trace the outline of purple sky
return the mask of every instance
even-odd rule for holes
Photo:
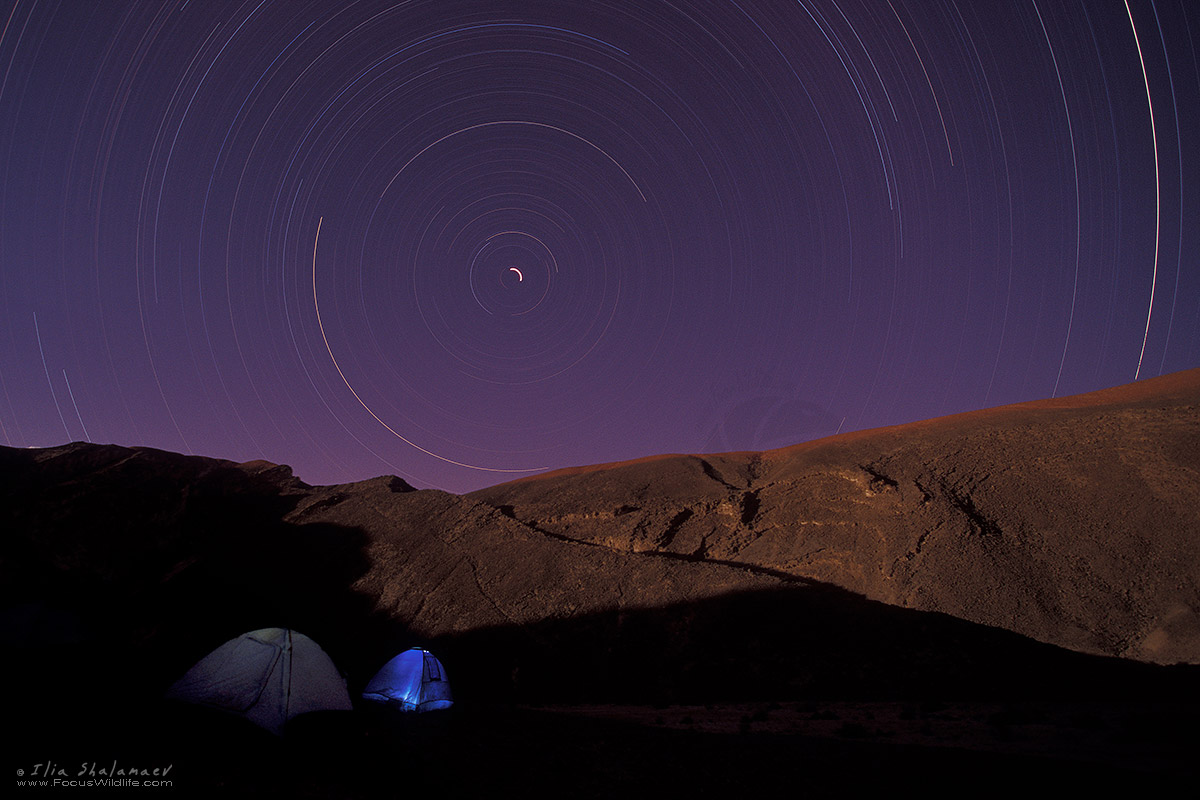
[[[491,2],[448,0],[8,1],[0,12],[0,443],[22,447],[86,440],[290,464],[309,483],[338,483],[394,472],[418,486],[465,491],[549,468],[652,455],[777,447],[845,431],[1096,389],[1200,365],[1200,10],[1189,0],[1021,0],[981,3],[962,0],[566,0]]]

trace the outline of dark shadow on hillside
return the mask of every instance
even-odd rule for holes
[[[283,521],[306,489],[285,473],[255,474],[229,463],[159,452],[112,447],[70,446],[54,459],[35,464],[31,454],[0,447],[0,634],[4,643],[5,713],[12,730],[21,732],[17,751],[57,758],[68,752],[83,758],[120,757],[110,749],[140,727],[140,720],[153,716],[165,689],[206,653],[240,633],[265,627],[291,627],[313,637],[343,670],[362,671],[360,652],[374,660],[376,650],[407,640],[401,626],[370,614],[370,601],[349,588],[367,570],[366,534],[359,529],[327,524],[294,525]]]
[[[468,702],[567,703],[701,703],[826,698],[875,700],[962,699],[1096,699],[1100,700],[1195,699],[1200,666],[1165,667],[1078,653],[942,614],[897,608],[827,585],[808,583],[771,590],[738,593],[693,603],[658,608],[614,611],[532,624],[484,629],[430,643],[445,663],[459,697]]]

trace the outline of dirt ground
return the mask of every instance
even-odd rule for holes
[[[622,706],[466,707],[420,715],[367,710],[313,714],[297,718],[280,738],[231,716],[192,708],[161,706],[69,718],[61,715],[24,721],[19,742],[10,752],[18,770],[51,761],[72,776],[86,763],[170,768],[171,786],[155,789],[153,795],[199,797],[379,798],[429,792],[441,797],[530,798],[743,797],[801,791],[808,797],[854,796],[865,791],[909,789],[926,796],[994,796],[1036,785],[1075,792],[1115,788],[1143,792],[1149,787],[1193,786],[1200,772],[1192,756],[1200,750],[1196,706],[1028,703],[881,703],[825,701],[694,706]],[[38,792],[23,786],[17,796]]]
[[[1091,703],[915,702],[820,702],[718,704],[702,706],[564,706],[544,709],[551,713],[624,722],[659,730],[718,735],[753,735],[811,738],[839,742],[869,742],[1004,756],[1024,756],[1108,766],[1154,774],[1184,774],[1200,769],[1192,758],[1200,753],[1200,719],[1176,705]]]

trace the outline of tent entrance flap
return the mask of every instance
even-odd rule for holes
[[[405,711],[422,712],[450,708],[453,704],[453,698],[443,665],[432,653],[421,648],[413,648],[398,655],[385,664],[367,685],[363,693],[364,699],[387,704]]]

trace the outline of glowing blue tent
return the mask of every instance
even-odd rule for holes
[[[453,704],[453,698],[443,666],[433,654],[423,648],[412,648],[398,655],[385,664],[366,686],[363,695],[364,699],[391,705],[405,711],[421,712],[450,708]]]

